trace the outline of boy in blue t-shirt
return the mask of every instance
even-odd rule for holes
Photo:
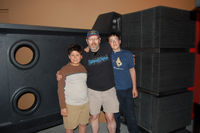
[[[138,133],[138,129],[134,109],[134,99],[132,99],[138,97],[138,93],[136,85],[136,74],[134,66],[134,59],[132,54],[130,51],[124,50],[120,48],[121,41],[120,36],[116,33],[111,33],[108,38],[109,43],[113,51],[111,56],[112,60],[113,69],[114,73],[115,85],[116,90],[118,99],[120,104],[119,106],[120,112],[114,114],[117,126],[116,131],[116,133],[120,133],[120,114],[123,114],[126,120],[128,129],[130,133]]]

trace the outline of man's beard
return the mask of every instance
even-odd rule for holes
[[[94,48],[90,47],[90,49],[93,53],[94,52],[98,51],[99,47],[100,46],[98,46]]]
[[[99,49],[97,48],[91,48],[89,49],[93,52],[95,52]]]

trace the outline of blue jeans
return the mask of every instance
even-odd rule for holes
[[[116,133],[120,133],[120,122],[121,124],[120,117],[121,113],[125,118],[127,125],[129,133],[137,133],[139,132],[138,129],[136,118],[134,110],[134,100],[132,94],[132,89],[129,89],[125,90],[116,90],[119,103],[119,113],[115,113],[114,115],[116,122],[117,127],[116,129]]]

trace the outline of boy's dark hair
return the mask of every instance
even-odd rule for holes
[[[121,38],[120,34],[119,34],[115,32],[111,32],[108,36],[108,40],[111,36],[117,36],[120,41],[121,39]]]
[[[83,51],[81,46],[77,44],[72,44],[68,49],[68,55],[70,55],[72,51],[76,51],[80,53],[82,56],[82,53]]]

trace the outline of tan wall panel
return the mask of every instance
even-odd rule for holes
[[[6,23],[10,20],[9,19],[8,9],[1,9],[0,7],[0,23]]]
[[[134,12],[140,10],[149,8],[161,5],[178,8],[182,9],[191,10],[194,8],[194,0],[137,0],[98,0],[100,1],[90,0],[0,0],[0,2],[4,1],[4,7],[9,7],[9,23],[22,24],[36,25],[53,26],[59,27],[78,28],[88,29],[92,27],[98,15],[104,13],[114,11],[122,14]]]

